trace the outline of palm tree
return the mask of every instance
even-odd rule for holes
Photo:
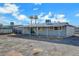
[[[38,16],[36,15],[34,16],[35,24],[37,24],[37,22]],[[35,34],[38,35],[38,26],[36,26],[37,33]]]
[[[35,20],[35,25],[37,22],[38,16],[36,14],[35,16],[31,16],[29,17],[31,20],[31,25],[32,27],[32,20]],[[33,33],[33,28],[31,27],[31,33]],[[38,34],[38,27],[36,28],[37,30],[37,36]]]
[[[37,23],[38,16],[36,15],[34,16],[35,24]]]
[[[31,36],[33,31],[32,26],[32,20],[35,18],[33,16],[29,16],[29,17],[31,20],[30,24],[31,22],[31,29],[30,27]]]
[[[35,16],[31,16],[29,17],[31,20],[31,25],[32,23],[33,18],[35,21],[35,25],[37,22],[38,16],[36,15]]]
[[[32,22],[33,16],[28,17],[31,19],[31,24],[32,26]]]

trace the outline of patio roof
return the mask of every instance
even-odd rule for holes
[[[74,27],[74,26],[67,23],[54,23],[48,24],[42,23],[44,24],[34,24],[30,25],[32,24],[25,26],[28,27],[49,27],[53,26],[54,27],[65,26],[70,26]]]

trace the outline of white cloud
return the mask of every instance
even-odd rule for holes
[[[53,22],[69,22],[65,17],[65,15],[63,14],[52,14],[50,11],[48,14],[44,15],[44,13],[40,13],[40,15],[38,15],[39,19],[41,19],[41,22],[44,23],[46,19],[50,19],[52,23]]]
[[[48,14],[44,16],[44,19],[50,19],[54,16],[53,15],[50,11]]]
[[[79,13],[78,13],[74,16],[78,16],[79,18]]]
[[[39,14],[38,17],[39,18],[43,17],[44,15],[43,11],[42,13]]]
[[[52,19],[51,18],[53,14],[50,12],[48,14],[44,15],[44,13],[42,13],[38,16],[41,16],[38,18],[42,19],[46,19],[44,20],[48,19]]]
[[[50,12],[48,13],[49,17],[54,15]]]
[[[36,5],[42,5],[42,3],[33,3]]]
[[[4,6],[2,7],[0,7],[0,13],[5,13],[3,14],[7,13],[11,13],[18,12],[18,10],[19,6],[18,8],[15,4],[4,4]]]
[[[15,13],[13,14],[12,14],[16,19],[21,20],[28,20],[29,21],[30,20],[26,15],[22,14]]]
[[[38,10],[40,8],[35,8],[32,10]]]
[[[55,14],[54,17],[59,18],[64,18],[66,16],[63,14]]]
[[[22,20],[26,19],[26,16],[25,15],[19,15],[16,17],[20,20]]]
[[[10,20],[6,17],[4,16],[0,16],[0,24],[3,24],[4,22],[4,25],[8,25]],[[7,19],[7,20],[6,21],[6,19]]]
[[[3,7],[0,7],[0,12],[1,14],[11,14],[12,16],[15,17],[17,20],[26,20],[29,21],[30,19],[25,15],[20,13],[20,10],[19,7],[16,4],[11,4],[9,3],[9,4],[4,4]],[[49,19],[52,20],[54,22],[55,21],[55,22],[66,22],[69,21],[66,19],[64,14],[57,14],[55,15],[55,14],[52,14],[52,12],[49,11],[48,14],[45,14],[43,12],[38,15],[39,20],[42,20],[40,22],[45,22],[46,19]],[[33,10],[38,10],[39,8],[34,8]],[[79,16],[79,14],[76,15]],[[38,3],[36,5],[38,5]],[[55,17],[52,16],[55,16]],[[56,18],[58,18],[56,19]],[[41,5],[41,4],[40,4]],[[56,18],[55,18],[56,17]]]
[[[44,23],[46,19],[51,19],[51,18],[53,14],[50,12],[47,14],[46,14],[43,12],[39,14],[38,17],[39,18],[38,22],[40,23]]]
[[[25,20],[26,16],[20,13],[19,7],[15,4],[14,4],[6,3],[8,4],[4,4],[3,7],[0,7],[0,13],[3,14],[12,14],[12,16],[16,18],[18,20]]]
[[[53,22],[62,22],[60,23],[65,22],[70,22],[65,18],[63,18],[57,19],[54,18],[50,20]]]
[[[69,22],[66,18],[57,19],[60,21],[58,22]]]
[[[17,12],[16,13],[12,13],[12,16],[16,17],[20,14]]]
[[[69,22],[65,17],[65,15],[63,14],[55,14],[53,19],[52,17],[51,20],[53,22]]]

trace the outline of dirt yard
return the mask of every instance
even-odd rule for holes
[[[56,39],[52,38],[51,39],[49,38],[43,37],[39,37],[24,35],[26,36],[18,35],[19,36],[13,35],[0,35],[0,56],[79,56],[79,36],[78,35],[76,36],[71,37],[62,39],[57,39],[55,38]]]

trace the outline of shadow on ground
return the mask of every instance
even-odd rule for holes
[[[25,35],[8,35],[11,37],[23,38],[24,39],[33,40],[44,41],[54,43],[65,44],[70,45],[79,46],[79,36],[74,36],[61,39],[51,38],[51,39],[47,37],[43,36],[37,36]]]

